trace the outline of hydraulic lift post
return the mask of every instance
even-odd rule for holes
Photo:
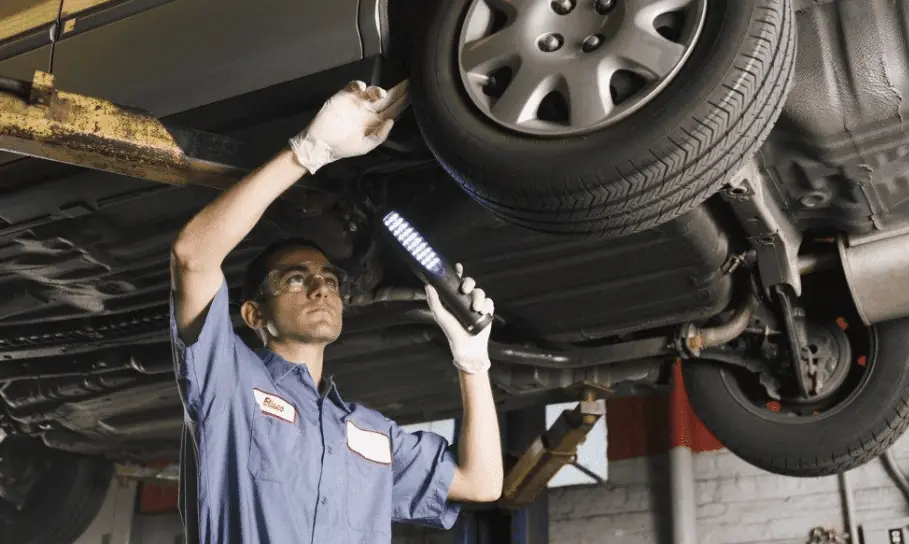
[[[533,502],[518,509],[501,508],[497,507],[480,510],[468,510],[463,512],[461,518],[455,527],[453,543],[458,544],[548,544],[548,495],[545,489]],[[507,412],[500,417],[500,424],[503,440],[503,449],[505,453],[523,451],[546,430],[545,407],[540,406],[526,409]]]
[[[564,410],[552,426],[547,429],[545,405],[505,413],[501,419],[506,460],[511,452],[522,452],[511,466],[506,465],[502,498],[495,509],[466,512],[456,530],[454,542],[460,544],[508,543],[513,544],[549,544],[548,505],[548,483],[562,467],[576,462],[577,448],[604,413],[592,388],[582,392],[582,399],[573,410]]]

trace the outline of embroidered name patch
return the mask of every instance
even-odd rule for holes
[[[352,421],[348,420],[346,423],[348,447],[354,452],[360,455],[366,459],[378,463],[387,464],[391,464],[391,450],[389,437],[384,434],[378,432],[361,429],[355,425]]]
[[[276,418],[289,423],[295,423],[295,418],[296,412],[294,406],[285,400],[275,394],[267,393],[254,387],[253,391],[256,401],[262,413]]]

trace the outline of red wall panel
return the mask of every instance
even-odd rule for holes
[[[673,447],[686,446],[696,452],[720,450],[724,448],[705,427],[693,412],[684,388],[680,362],[676,362],[673,369],[673,385],[669,393],[608,400],[606,410],[608,439],[607,456],[610,461],[663,454]]]

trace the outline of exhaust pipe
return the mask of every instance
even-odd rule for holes
[[[909,316],[909,228],[883,234],[849,237],[839,237],[838,248],[845,276],[854,302],[861,319],[866,326],[893,319]]]
[[[699,357],[702,350],[722,345],[733,340],[742,334],[748,326],[759,305],[759,301],[753,293],[748,293],[729,320],[717,326],[700,328],[693,323],[688,323],[682,326],[677,337],[675,347],[683,357]]]

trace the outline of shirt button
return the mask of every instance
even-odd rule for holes
[[[323,496],[321,499],[321,502],[324,506],[327,502],[327,497]]]
[[[333,453],[333,449],[332,446],[327,446],[327,452],[328,454],[332,454]]]

